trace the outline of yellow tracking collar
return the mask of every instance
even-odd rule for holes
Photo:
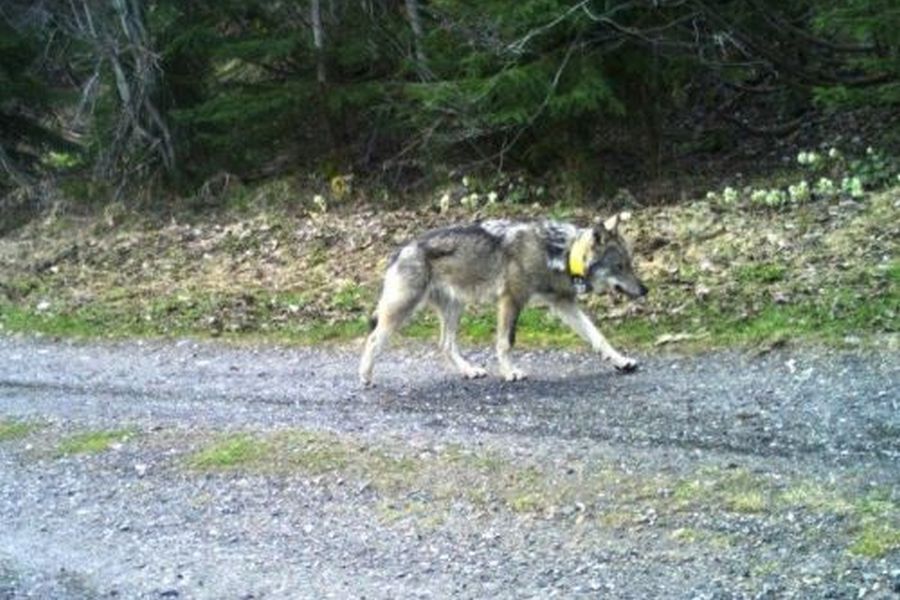
[[[569,253],[568,264],[568,268],[570,275],[581,277],[586,276],[587,266],[587,256],[591,248],[593,240],[593,231],[589,229],[580,234],[574,241]]]

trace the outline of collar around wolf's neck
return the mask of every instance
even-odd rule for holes
[[[568,272],[570,276],[583,278],[587,275],[588,267],[588,256],[593,240],[593,230],[589,229],[583,229],[575,239],[569,251],[567,263]]]
[[[593,241],[593,230],[586,229],[581,231],[572,244],[569,250],[567,262],[567,270],[577,294],[581,295],[590,291],[591,287],[589,280],[587,278],[589,268],[588,261],[588,254],[591,248]]]

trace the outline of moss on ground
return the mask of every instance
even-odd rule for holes
[[[39,423],[5,418],[0,420],[0,442],[18,440],[26,437],[43,426]]]
[[[57,444],[57,455],[64,456],[78,454],[95,454],[107,451],[116,444],[126,442],[135,435],[131,430],[97,430],[77,432],[64,438]]]
[[[287,475],[294,473],[320,477],[320,485],[350,481],[376,495],[379,515],[388,523],[408,518],[428,527],[439,527],[455,504],[463,501],[477,510],[493,513],[499,510],[526,517],[588,519],[605,528],[627,530],[655,526],[669,530],[672,541],[721,547],[741,543],[727,532],[707,529],[702,518],[712,514],[725,523],[749,519],[771,524],[808,515],[811,524],[805,534],[815,540],[828,535],[843,540],[849,553],[868,558],[881,558],[900,548],[900,504],[891,490],[857,493],[853,482],[843,481],[827,484],[802,478],[775,477],[738,468],[704,467],[682,475],[627,471],[610,464],[574,462],[564,469],[538,465],[489,450],[470,451],[454,446],[413,450],[396,442],[374,441],[336,433],[288,430],[269,434],[230,434],[214,437],[185,461],[188,468],[195,470]]]

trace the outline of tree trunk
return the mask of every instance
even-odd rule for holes
[[[313,39],[316,61],[316,74],[319,102],[328,145],[333,154],[337,146],[333,125],[327,102],[327,74],[324,50],[324,30],[321,15],[321,0],[310,0],[310,18],[313,31]]]
[[[313,30],[313,37],[316,59],[317,80],[320,86],[326,84],[326,71],[324,59],[324,32],[322,24],[320,0],[311,0],[311,22]]]
[[[414,43],[414,47],[417,69],[422,76],[427,70],[427,59],[423,45],[423,29],[418,7],[418,0],[405,0],[405,5],[411,28],[413,33]]]

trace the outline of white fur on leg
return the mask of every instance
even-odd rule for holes
[[[553,307],[562,320],[591,345],[592,349],[600,354],[602,359],[609,361],[618,370],[628,372],[637,368],[638,361],[620,354],[606,339],[581,309],[573,302],[555,303]]]
[[[366,341],[366,347],[358,369],[358,373],[360,384],[364,387],[368,387],[372,385],[373,357],[371,337]]]
[[[487,371],[482,367],[463,361],[465,364],[458,367],[464,379],[474,379],[486,377]]]
[[[519,381],[527,378],[527,374],[522,370],[514,366],[509,356],[511,348],[505,336],[499,335],[497,343],[497,353],[500,371],[503,378],[507,381]]]
[[[442,348],[444,355],[447,359],[460,373],[466,379],[473,379],[485,377],[488,373],[484,368],[474,365],[464,358],[459,351],[454,336],[448,336]]]
[[[377,355],[386,342],[388,335],[383,329],[377,327],[367,338],[364,351],[361,359],[358,373],[360,382],[364,387],[368,387],[372,386],[372,376],[374,361]]]
[[[511,365],[503,366],[501,364],[501,373],[503,377],[506,381],[519,381],[527,379],[527,373],[524,371]]]

